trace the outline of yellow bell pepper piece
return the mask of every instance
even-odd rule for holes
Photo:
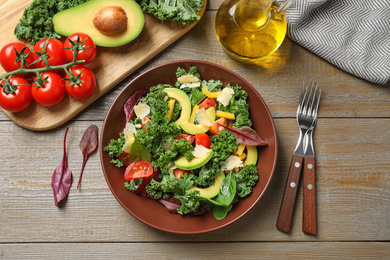
[[[246,153],[242,153],[242,154],[238,156],[241,160],[244,160],[246,157]]]
[[[189,122],[193,124],[194,124],[196,117],[196,112],[199,108],[199,107],[198,105],[194,105],[192,112],[190,116]]]
[[[241,156],[239,155],[243,154],[245,147],[245,145],[243,144],[239,144],[239,145],[235,153],[238,155],[236,156]]]
[[[222,117],[228,119],[233,119],[234,121],[235,117],[234,113],[227,112],[218,110],[216,112],[216,117]]]
[[[212,98],[217,98],[219,94],[223,93],[221,92],[223,91],[212,92],[208,90],[207,86],[203,86],[205,87],[202,87],[202,91],[207,97]]]
[[[168,102],[169,110],[167,114],[166,113],[165,117],[170,118],[172,117],[175,103],[175,99],[170,99]]]

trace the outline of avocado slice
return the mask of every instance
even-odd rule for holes
[[[191,102],[187,94],[183,91],[177,88],[167,88],[165,89],[164,89],[168,96],[168,97],[176,99],[180,104],[182,109],[181,112],[180,116],[175,122],[179,127],[181,123],[189,121],[191,113]]]
[[[54,15],[53,19],[54,29],[57,33],[68,36],[74,33],[81,32],[85,33],[91,37],[96,45],[108,47],[114,47],[126,44],[135,39],[142,31],[144,24],[144,15],[139,5],[134,0],[91,0],[87,2],[60,12]]]
[[[244,165],[248,165],[255,164],[255,165],[257,164],[258,156],[257,146],[246,146],[247,152],[246,161],[245,159]]]
[[[187,121],[185,122],[184,122],[179,125],[183,130],[184,131],[189,134],[194,135],[198,133],[206,133],[209,129],[209,127],[205,125],[199,124],[196,125],[191,123]]]
[[[193,170],[201,167],[204,165],[212,158],[213,152],[211,149],[204,157],[200,158],[197,157],[192,159],[193,160],[189,161],[183,156],[180,156],[172,162],[179,168],[185,170]]]
[[[223,172],[219,172],[216,177],[213,185],[207,188],[199,188],[192,185],[188,190],[189,191],[191,191],[196,190],[200,192],[199,196],[205,198],[210,199],[216,197],[218,194],[222,183],[225,177],[225,175]]]

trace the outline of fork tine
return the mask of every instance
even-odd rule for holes
[[[304,112],[306,106],[307,108],[306,101],[307,103],[308,94],[308,90],[303,83],[301,94],[299,101],[297,113],[297,115],[306,113]]]
[[[315,118],[316,121],[317,118],[317,114],[320,101],[322,89],[320,88],[318,88],[318,90],[316,86],[316,92],[315,99],[313,101],[313,110],[311,116]]]
[[[312,116],[314,112],[314,107],[315,101],[317,94],[317,82],[313,81],[312,80],[310,87],[310,94],[309,101],[310,105],[308,106],[308,110],[306,115],[308,115]]]

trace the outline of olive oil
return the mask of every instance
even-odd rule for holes
[[[215,22],[215,28],[216,36],[226,52],[233,58],[237,60],[252,63],[265,57],[274,52],[281,44],[285,38],[287,27],[286,19],[283,13],[278,13],[279,4],[275,1],[265,0],[228,0],[220,6],[217,12]]]

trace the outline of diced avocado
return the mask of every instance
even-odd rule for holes
[[[180,104],[182,109],[181,112],[180,116],[175,122],[178,126],[182,123],[184,122],[188,122],[190,118],[191,112],[191,102],[187,94],[183,91],[177,88],[168,88],[164,89],[168,96],[168,97],[176,99]]]
[[[188,122],[184,122],[179,125],[183,130],[184,131],[189,134],[194,135],[198,133],[206,133],[209,129],[209,127],[205,125],[199,124],[193,124],[187,121]]]
[[[247,152],[246,161],[245,159],[244,165],[248,165],[255,164],[255,165],[257,164],[258,156],[257,146],[246,146]]]
[[[212,158],[213,152],[211,149],[204,157],[200,158],[194,158],[190,161],[187,160],[184,156],[180,156],[172,162],[179,168],[185,170],[193,170],[201,167],[204,165]]]
[[[53,20],[54,28],[57,33],[68,36],[74,33],[81,32],[85,33],[91,37],[96,45],[110,47],[120,46],[128,43],[136,38],[142,31],[144,24],[144,15],[139,5],[134,0],[91,0],[87,2],[60,12],[54,15]]]
[[[213,185],[207,188],[200,188],[193,186],[190,187],[188,191],[191,191],[196,190],[200,192],[199,196],[201,197],[210,199],[216,197],[218,194],[222,183],[225,177],[225,175],[223,172],[219,172],[216,177]]]

